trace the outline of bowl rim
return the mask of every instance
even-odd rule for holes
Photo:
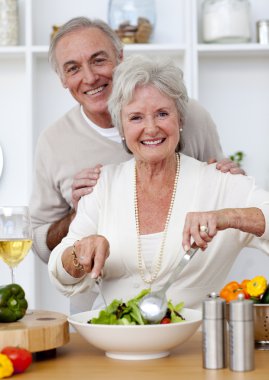
[[[73,318],[76,317],[85,315],[89,313],[96,313],[100,311],[101,310],[91,310],[78,313],[71,315],[67,318],[67,320],[70,324],[80,326],[86,326],[90,328],[95,328],[100,329],[104,328],[115,329],[131,328],[132,329],[143,329],[148,328],[153,329],[160,328],[161,325],[163,329],[164,328],[170,328],[176,326],[176,327],[184,325],[188,325],[199,322],[202,322],[202,312],[199,310],[188,308],[184,308],[183,307],[182,312],[192,312],[197,313],[197,314],[194,319],[190,320],[186,320],[181,322],[164,324],[157,324],[135,325],[119,325],[97,324],[90,324],[86,322],[82,322],[74,320]]]

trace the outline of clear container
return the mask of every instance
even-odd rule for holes
[[[0,0],[0,46],[5,46],[18,45],[18,7],[17,0]]]
[[[156,18],[155,5],[155,0],[110,0],[109,3],[108,20],[110,25],[117,33],[123,43],[147,43],[151,40]]]
[[[205,0],[202,5],[203,40],[205,43],[241,43],[250,41],[250,5],[248,0]]]
[[[256,22],[257,34],[257,42],[261,44],[269,44],[269,20],[260,20]]]

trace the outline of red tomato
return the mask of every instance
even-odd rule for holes
[[[167,317],[165,317],[161,320],[160,324],[167,324],[171,323],[171,319]]]
[[[17,347],[8,346],[3,349],[2,349],[1,353],[7,355],[8,357],[12,362],[14,369],[14,373],[20,373],[25,371],[29,366],[32,362],[32,356],[31,352],[26,349]]]

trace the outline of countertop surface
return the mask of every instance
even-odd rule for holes
[[[93,347],[76,333],[70,333],[70,342],[64,346],[57,349],[57,353],[55,358],[40,360],[34,360],[25,373],[13,377],[19,380],[30,379],[46,380],[50,379],[81,380],[87,379],[98,380],[110,379],[121,380],[156,380],[160,379],[171,380],[198,380],[202,379],[211,380],[227,380],[231,379],[236,380],[253,380],[257,379],[262,380],[269,380],[269,351],[261,351],[255,350],[255,370],[248,372],[233,372],[228,369],[212,370],[207,370],[202,368],[202,362],[201,333],[197,332],[191,339],[184,344],[172,350],[170,356],[160,359],[140,361],[126,361],[110,359],[101,351]]]

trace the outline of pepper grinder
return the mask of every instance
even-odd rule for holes
[[[218,297],[217,293],[213,292],[208,297],[203,303],[203,321],[202,325],[203,343],[203,367],[207,369],[220,369],[226,367],[226,325],[225,310],[226,302],[222,299]]]
[[[229,321],[229,344],[230,352],[229,356],[230,360],[230,369],[233,371],[250,371],[254,369],[254,336],[253,313],[253,301],[245,299],[243,294],[240,294],[237,300],[230,302]]]

